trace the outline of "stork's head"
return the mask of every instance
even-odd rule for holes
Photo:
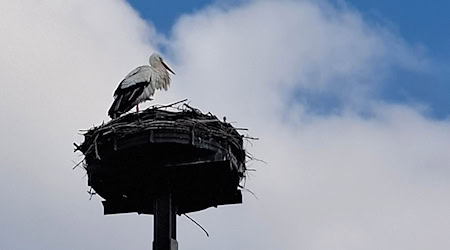
[[[161,56],[157,53],[153,53],[150,57],[149,62],[152,67],[161,69],[165,68],[166,69],[170,72],[175,75],[175,73],[163,60]]]

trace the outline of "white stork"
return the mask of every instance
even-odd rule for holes
[[[151,96],[154,95],[155,90],[160,89],[167,90],[170,85],[170,77],[168,71],[175,75],[173,71],[163,60],[159,54],[153,53],[149,59],[150,66],[148,65],[139,66],[128,74],[120,83],[114,93],[114,100],[107,114],[113,119],[130,110],[135,106],[138,111],[138,104],[147,100],[152,100]]]

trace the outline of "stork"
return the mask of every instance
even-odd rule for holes
[[[170,79],[169,72],[175,75],[174,71],[165,63],[160,55],[154,52],[149,59],[149,65],[139,66],[128,74],[120,83],[114,93],[114,100],[107,114],[113,119],[130,110],[135,106],[137,111],[139,111],[138,104],[147,100],[151,100],[156,90],[160,90],[162,89],[167,90],[170,85]]]

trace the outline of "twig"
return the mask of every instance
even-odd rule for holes
[[[256,137],[244,136],[242,137],[249,140],[258,140],[260,139]]]
[[[248,192],[254,196],[255,198],[255,199],[259,200],[255,193],[250,190],[246,188],[241,185],[238,186],[243,190]]]
[[[75,146],[74,152],[79,151],[77,150],[81,151],[80,148],[80,146],[78,144],[74,143],[73,142],[74,148]]]
[[[92,191],[92,187],[90,187],[89,191],[87,191],[90,195],[89,201],[90,200],[91,200],[93,195],[96,195],[96,192],[94,191]]]
[[[174,105],[185,102],[189,99],[183,99],[183,100],[175,102],[174,103],[162,106],[158,106],[156,107],[157,109],[161,109],[174,106]]]
[[[72,168],[73,170],[77,168],[78,166],[84,162],[84,158],[79,162]]]
[[[97,145],[97,141],[99,134],[97,134],[94,140],[95,150],[96,157],[98,160],[102,160],[101,159],[99,155]]]
[[[208,237],[209,237],[209,233],[198,223],[193,219],[186,214],[184,213],[182,214],[185,216],[199,227],[202,229],[207,236]]]
[[[196,113],[201,113],[198,109],[194,108],[187,104],[184,104],[182,105],[188,108],[192,111]],[[210,116],[213,114],[209,113],[207,114]]]
[[[250,161],[252,160],[264,163],[265,164],[269,164],[263,160],[256,158],[254,156],[248,152],[246,152],[246,156]]]

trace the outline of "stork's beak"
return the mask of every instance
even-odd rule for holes
[[[173,74],[175,75],[175,73],[162,59],[161,61],[162,63],[165,68]]]

